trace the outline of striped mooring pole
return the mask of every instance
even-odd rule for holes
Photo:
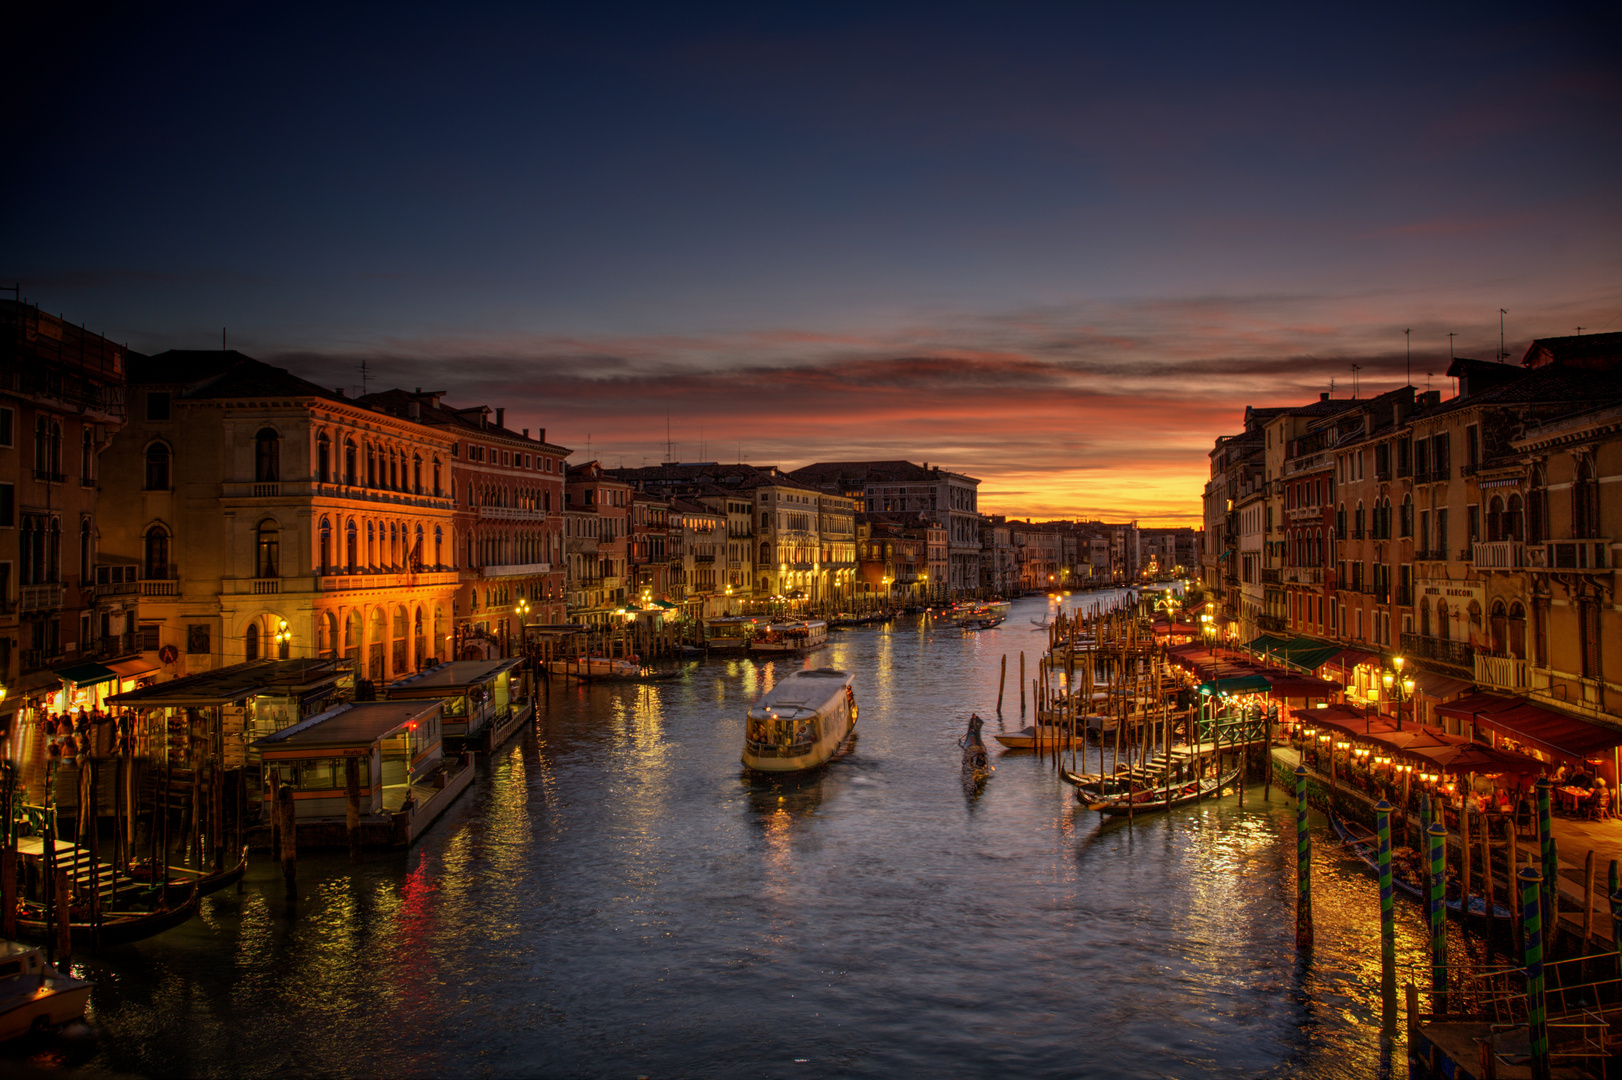
[[[1608,883],[1608,894],[1611,905],[1613,924],[1613,949],[1622,959],[1622,880],[1619,880],[1619,871],[1618,860],[1612,859],[1609,864]]]
[[[1550,1069],[1543,966],[1543,945],[1540,909],[1542,877],[1534,868],[1520,870],[1521,898],[1523,918],[1529,1049],[1533,1076],[1539,1080],[1548,1080]]]
[[[1395,945],[1393,887],[1391,864],[1390,822],[1392,807],[1388,801],[1382,799],[1376,806],[1378,833],[1378,853],[1382,986],[1395,986]]]
[[[1558,920],[1557,890],[1558,886],[1558,867],[1555,840],[1552,828],[1552,816],[1551,795],[1554,784],[1545,776],[1535,782],[1540,852],[1540,872],[1544,894],[1540,908],[1543,919],[1544,942],[1546,951],[1552,944]]]
[[[1446,1014],[1447,975],[1446,952],[1446,926],[1444,902],[1445,882],[1445,856],[1446,826],[1440,822],[1433,822],[1428,830],[1430,875],[1429,888],[1429,913],[1431,936],[1430,946],[1432,974],[1433,1014],[1439,1016]]]
[[[1296,919],[1296,944],[1299,949],[1310,949],[1313,943],[1313,934],[1311,900],[1311,849],[1307,810],[1307,771],[1304,765],[1299,765],[1295,771],[1296,817],[1296,829],[1298,864],[1298,885]]]

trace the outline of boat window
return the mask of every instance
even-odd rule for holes
[[[467,717],[467,696],[460,695],[445,699],[441,715],[448,718]]]
[[[22,970],[22,966],[21,961],[10,961],[12,962],[0,963],[0,978],[20,974]]]

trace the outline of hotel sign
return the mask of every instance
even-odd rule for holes
[[[1440,597],[1450,600],[1466,601],[1473,600],[1480,604],[1485,605],[1485,589],[1482,583],[1463,582],[1445,579],[1421,579],[1416,579],[1416,586],[1424,597]]]

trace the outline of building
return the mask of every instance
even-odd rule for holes
[[[120,664],[119,674],[150,671],[138,658],[136,563],[111,557],[103,545],[106,509],[101,497],[103,455],[125,421],[126,349],[30,305],[0,300],[0,554],[0,679],[9,691],[0,703],[0,733],[20,709],[29,716],[90,704],[112,675],[105,666],[88,673],[73,670],[91,662]]]
[[[546,442],[544,428],[532,439],[529,429],[514,431],[505,427],[505,409],[482,406],[455,408],[443,402],[444,392],[390,390],[356,399],[364,405],[434,429],[451,438],[449,485],[455,508],[453,524],[460,543],[454,559],[462,575],[453,608],[453,631],[459,644],[454,654],[461,659],[506,655],[516,634],[517,602],[527,602],[527,623],[556,624],[566,621],[563,566],[564,480],[568,449]]]
[[[606,625],[611,614],[627,602],[629,517],[633,486],[613,476],[595,460],[568,467],[565,479],[565,583],[569,620],[594,625]]]
[[[140,626],[142,653],[171,677],[263,658],[346,657],[359,677],[387,682],[448,656],[460,576],[454,562],[458,541],[451,496],[452,436],[441,430],[370,406],[233,351],[170,351],[150,358],[130,357],[130,417],[103,459],[103,547],[110,563],[137,567],[141,595]]]
[[[829,462],[810,464],[789,474],[792,479],[816,489],[856,500],[858,507],[868,513],[919,513],[942,524],[947,529],[948,559],[945,584],[949,597],[973,592],[981,588],[979,517],[977,506],[978,478],[901,460],[872,462]]]

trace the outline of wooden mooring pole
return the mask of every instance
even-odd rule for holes
[[[1311,845],[1308,824],[1307,795],[1307,770],[1304,765],[1298,765],[1295,771],[1296,821],[1298,884],[1296,911],[1296,944],[1298,949],[1310,949],[1313,943],[1313,932],[1311,902]]]
[[[1001,664],[999,680],[999,689],[997,703],[997,711],[999,715],[1001,714],[1006,680],[1007,668],[1007,656],[1005,652],[1001,659]]]
[[[1020,653],[1020,707],[1021,715],[1024,715],[1026,707],[1025,689],[1026,673],[1025,655],[1023,649]]]
[[[359,807],[360,793],[359,774],[359,759],[349,756],[345,761],[346,827],[350,861],[355,862],[360,860]]]
[[[290,905],[297,898],[296,873],[297,830],[292,786],[282,786],[277,793],[277,815],[280,820],[281,832],[281,848],[278,853],[281,863],[286,898]]]

